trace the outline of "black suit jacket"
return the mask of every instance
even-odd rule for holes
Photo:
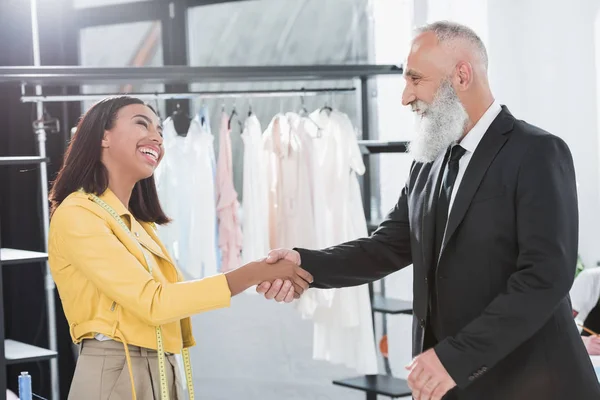
[[[318,251],[299,249],[303,267],[313,275],[315,288],[332,288],[359,285],[379,279],[412,263],[414,270],[413,355],[422,353],[432,278],[437,292],[439,323],[443,334],[434,350],[457,385],[453,395],[460,399],[487,400],[531,400],[600,399],[600,386],[573,320],[568,293],[574,279],[577,257],[578,235],[578,209],[574,168],[571,153],[563,140],[515,118],[504,105],[473,154],[457,192],[448,222],[446,235],[438,263],[433,258],[434,247],[435,209],[444,156],[431,163],[413,163],[408,180],[396,205],[372,236]]]

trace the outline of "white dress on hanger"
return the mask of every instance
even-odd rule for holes
[[[314,248],[315,240],[310,174],[307,158],[307,154],[302,142],[295,133],[287,116],[279,113],[272,120],[263,134],[264,156],[266,161],[268,181],[269,207],[269,240],[270,248],[280,248],[303,247]]]
[[[315,196],[315,229],[319,233],[317,247],[324,248],[368,235],[357,176],[365,173],[365,168],[352,124],[347,115],[334,110],[331,114],[317,110],[309,116],[320,128],[320,137],[314,138],[314,132],[308,135],[313,137],[311,150],[314,162],[312,178]],[[362,374],[376,374],[378,370],[375,341],[372,328],[371,306],[368,285],[362,285],[356,287],[324,290],[318,289],[309,289],[297,303],[298,307],[304,318],[314,319],[314,334],[313,357],[352,368]],[[312,122],[306,121],[300,126],[300,131],[310,132]]]
[[[173,219],[172,223],[158,227],[159,236],[178,266],[187,277],[196,279],[217,274],[216,236],[215,227],[216,221],[215,186],[213,170],[214,158],[213,137],[207,124],[202,125],[197,118],[192,119],[187,135],[185,137],[177,135],[172,118],[167,118],[163,124],[163,131],[165,154],[156,174],[159,199],[166,214]]]
[[[244,264],[266,256],[270,250],[269,243],[269,206],[268,199],[266,166],[263,151],[262,129],[258,118],[253,114],[246,119],[242,135],[244,146],[243,171],[243,178],[242,228],[243,232],[242,263]]]

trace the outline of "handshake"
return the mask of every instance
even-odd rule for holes
[[[297,251],[285,249],[272,250],[267,257],[244,265],[240,268],[229,272],[225,274],[232,294],[235,295],[252,286],[257,285],[256,292],[263,294],[268,299],[274,299],[278,302],[284,302],[288,303],[300,297],[313,281],[312,275],[304,269],[300,267],[301,260],[300,255]]]
[[[239,268],[225,274],[232,296],[236,295],[253,286],[257,285],[256,291],[262,294],[268,299],[274,299],[278,302],[284,302],[288,303],[300,297],[313,281],[313,276],[308,272],[300,267],[301,261],[300,255],[296,250],[282,249],[270,251],[266,258],[248,263]]]

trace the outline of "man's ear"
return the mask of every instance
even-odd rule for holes
[[[456,70],[457,74],[456,75],[456,81],[458,90],[461,91],[467,90],[473,80],[473,69],[471,64],[467,62],[461,62],[457,65]]]

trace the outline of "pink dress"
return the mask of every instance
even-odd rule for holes
[[[221,263],[221,271],[225,272],[233,270],[241,266],[241,252],[243,243],[241,227],[238,212],[239,208],[238,195],[234,188],[233,179],[232,156],[232,150],[228,114],[222,113],[220,130],[219,135],[219,150],[216,175],[217,211],[219,239],[219,247],[221,251],[222,262]]]

